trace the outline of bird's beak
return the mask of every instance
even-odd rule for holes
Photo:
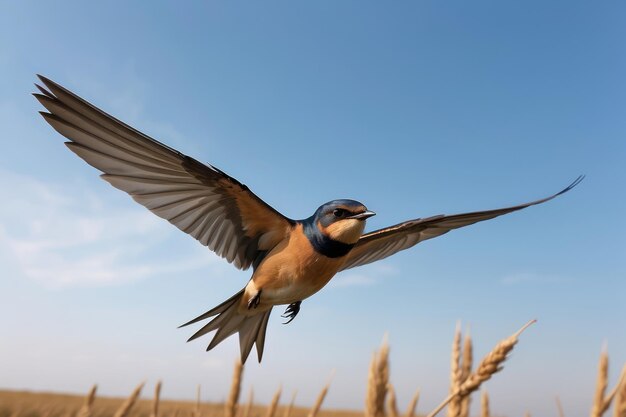
[[[349,219],[353,219],[364,220],[375,215],[377,213],[370,211],[366,211],[364,212],[347,217]]]

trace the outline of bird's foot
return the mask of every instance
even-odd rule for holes
[[[286,309],[284,313],[281,317],[288,319],[287,321],[282,324],[287,324],[289,323],[296,317],[300,310],[300,306],[302,302],[303,301],[296,301],[298,302],[291,303]]]
[[[248,310],[257,308],[260,302],[261,292],[262,294],[262,289],[261,289],[252,297],[248,300],[248,305],[247,303]]]

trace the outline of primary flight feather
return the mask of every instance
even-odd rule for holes
[[[40,113],[52,127],[68,139],[67,147],[89,164],[103,172],[101,177],[115,187],[128,193],[136,201],[160,217],[165,219],[240,269],[253,268],[252,276],[244,288],[226,301],[183,326],[214,317],[210,322],[198,330],[189,341],[216,330],[207,350],[211,349],[229,336],[239,333],[241,358],[244,363],[255,344],[259,362],[262,358],[267,324],[273,306],[288,304],[284,317],[290,322],[299,313],[301,301],[323,288],[337,272],[383,259],[420,242],[446,233],[452,230],[545,202],[570,190],[582,180],[582,176],[558,193],[546,198],[506,208],[453,215],[442,215],[412,220],[363,235],[366,219],[375,214],[355,200],[334,200],[319,207],[312,216],[302,220],[289,219],[263,201],[243,184],[210,164],[204,164],[153,139],[102,111],[58,84],[40,75],[44,87],[37,85],[40,92],[33,94],[48,111]]]

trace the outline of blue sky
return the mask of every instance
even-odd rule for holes
[[[126,395],[139,381],[163,378],[165,397],[191,398],[200,382],[207,400],[223,400],[238,347],[235,338],[206,354],[206,341],[184,344],[191,330],[175,328],[241,289],[248,277],[99,179],[96,172],[64,148],[62,138],[36,114],[40,107],[31,96],[36,72],[46,75],[151,136],[230,173],[290,218],[306,218],[323,202],[337,198],[357,198],[379,214],[367,222],[369,231],[411,218],[500,207],[539,198],[560,190],[581,173],[588,176],[576,189],[550,203],[450,233],[379,263],[342,273],[303,306],[297,320],[283,327],[277,310],[270,321],[263,365],[248,362],[245,387],[254,386],[257,398],[266,402],[281,382],[287,394],[297,388],[299,404],[310,405],[333,368],[336,372],[327,407],[362,408],[368,361],[386,331],[391,344],[392,378],[403,408],[418,385],[422,388],[421,412],[430,411],[447,393],[450,342],[457,319],[471,328],[477,358],[533,317],[540,321],[525,334],[504,371],[486,384],[495,413],[511,415],[554,413],[554,395],[560,395],[567,414],[587,412],[591,404],[598,354],[606,341],[612,359],[611,384],[626,361],[625,239],[626,74],[626,5],[618,1],[440,2],[236,2],[76,2],[0,1],[0,142],[0,184],[5,199],[0,209],[0,331],[0,387],[84,392],[97,381],[103,394]]]

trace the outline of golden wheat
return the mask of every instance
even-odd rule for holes
[[[613,417],[626,417],[626,366],[624,366],[621,376],[620,381],[616,387],[616,393],[614,408],[613,413]]]
[[[201,385],[199,384],[197,385],[196,394],[196,401],[194,410],[192,412],[192,417],[201,417],[200,405],[201,397]]]
[[[481,417],[490,417],[489,401],[489,397],[487,391],[483,390],[481,394]]]
[[[130,413],[133,406],[136,402],[138,398],[145,383],[140,383],[134,390],[131,394],[115,413],[113,417],[127,417]]]
[[[450,386],[449,391],[451,395],[460,389],[462,373],[460,362],[461,360],[461,342],[462,338],[460,321],[456,323],[451,352],[450,377]],[[460,404],[461,398],[455,395],[450,401],[447,408],[447,417],[459,417],[461,405]]]
[[[462,384],[456,392],[452,393],[437,407],[427,417],[432,417],[440,411],[454,398],[458,396],[462,397],[470,394],[480,387],[481,383],[491,378],[491,376],[502,369],[503,363],[515,345],[517,344],[519,335],[529,326],[537,321],[532,319],[517,332],[508,338],[503,340],[496,345],[493,349],[480,363],[477,369],[467,377],[466,381]]]
[[[78,417],[91,417],[93,414],[93,406],[96,396],[97,389],[97,385],[93,385],[88,393],[82,406],[79,410],[76,415]]]
[[[251,386],[250,390],[247,404],[244,410],[243,416],[241,417],[250,417],[251,413],[251,408],[252,410],[254,399],[254,394],[253,389]]]
[[[160,394],[161,390],[162,382],[158,381],[155,387],[154,397],[152,407],[151,417],[158,417],[159,411]]]
[[[387,393],[387,388],[389,381],[389,346],[385,335],[379,351],[373,354],[369,370],[365,406],[365,413],[366,417],[385,417],[385,400]]]
[[[462,356],[461,371],[461,383],[465,382],[465,381],[471,373],[472,368],[473,364],[473,346],[470,334],[469,333],[469,329],[464,339]],[[460,404],[459,417],[469,417],[469,413],[470,401],[471,396],[467,395],[461,399]]]
[[[418,388],[414,394],[407,408],[407,411],[405,415],[407,417],[414,417],[419,399],[420,395],[420,389]]]
[[[397,401],[396,398],[395,391],[393,386],[390,382],[387,387],[388,394],[387,395],[387,408],[389,417],[398,417]]]
[[[556,403],[559,416],[560,417],[565,417],[565,415],[560,399],[558,395],[555,398]]]
[[[233,377],[232,376],[230,391],[227,399],[225,403],[225,417],[236,417],[237,409],[240,393],[243,368],[243,365],[239,359],[237,359],[234,366]]]
[[[297,390],[294,390],[291,400],[289,404],[286,408],[284,412],[283,417],[290,417],[295,403],[295,399],[297,394]]]
[[[308,415],[308,417],[316,417],[326,396],[330,386],[330,379],[329,381],[323,388],[318,396],[314,405]],[[332,380],[332,375],[331,378]]]
[[[267,410],[266,417],[274,417],[282,391],[282,387],[279,386],[278,390],[276,392],[273,397],[270,405]]]

